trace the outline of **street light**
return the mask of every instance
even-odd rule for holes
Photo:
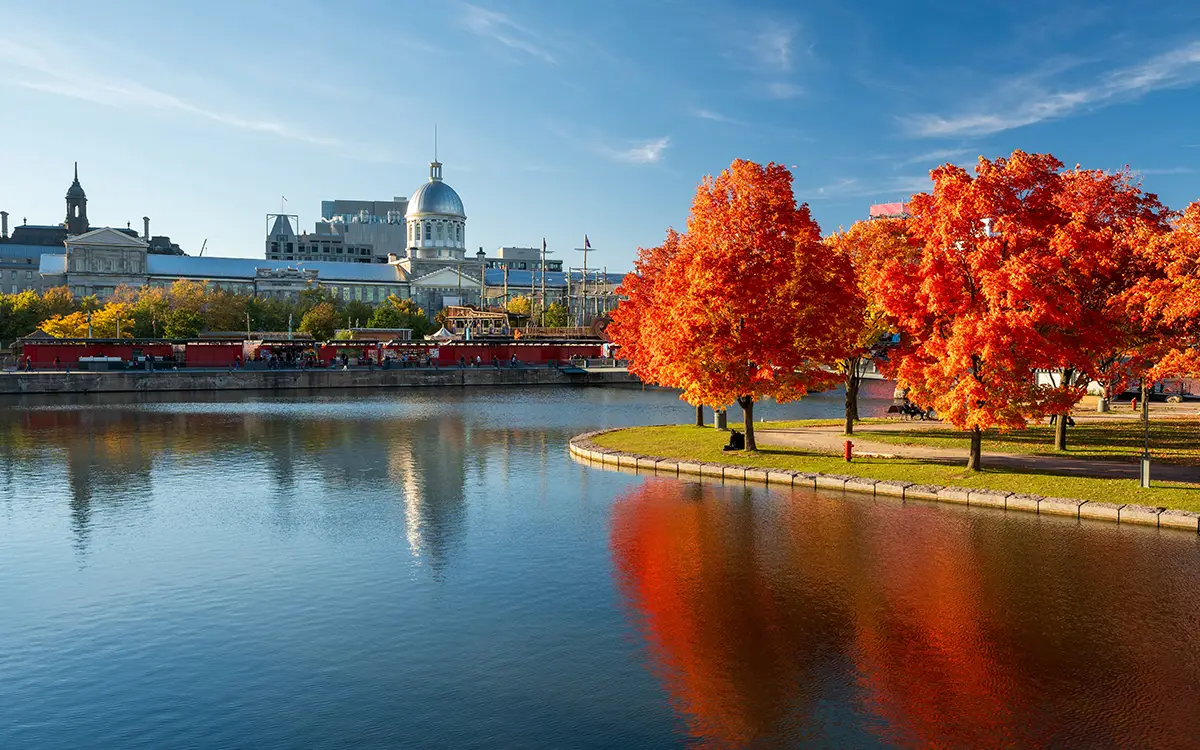
[[[1150,465],[1149,442],[1148,401],[1148,390],[1146,386],[1146,378],[1144,374],[1141,379],[1140,388],[1142,403],[1142,410],[1144,433],[1144,447],[1141,459],[1140,474],[1140,487],[1146,489],[1150,488]]]

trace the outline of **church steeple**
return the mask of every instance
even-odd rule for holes
[[[76,235],[88,232],[89,226],[86,210],[87,199],[78,177],[78,165],[76,161],[74,179],[66,194],[67,214],[65,224],[69,235]]]

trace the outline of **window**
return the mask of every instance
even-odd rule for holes
[[[440,222],[437,226],[437,236],[438,240],[443,240],[443,226]]]
[[[17,294],[18,292],[18,287],[16,284],[12,284],[11,287],[11,294]]]
[[[462,240],[462,226],[458,225],[456,229],[456,238],[460,243]]]
[[[33,276],[32,271],[27,270],[25,276],[26,279],[32,279]]]
[[[429,240],[433,238],[431,236],[432,232],[432,226],[428,223],[424,225],[424,240]]]
[[[280,234],[276,236],[276,239],[281,242],[286,241],[287,237],[285,234]]]

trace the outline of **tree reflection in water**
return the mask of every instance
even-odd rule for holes
[[[1200,603],[1193,593],[1171,600],[1134,596],[1144,613],[1130,621],[1125,580],[1111,586],[1094,572],[1109,567],[1153,565],[1154,547],[1136,532],[1077,534],[1047,525],[1037,530],[1050,542],[1030,548],[1028,528],[1007,545],[1002,515],[983,516],[994,528],[974,532],[977,518],[965,510],[912,505],[899,508],[802,492],[794,494],[651,479],[629,490],[614,506],[610,543],[619,587],[649,649],[652,667],[692,734],[709,747],[776,746],[807,739],[837,744],[963,747],[1085,745],[1134,746],[1149,739],[1196,736],[1196,657],[1179,661],[1153,634],[1166,625],[1193,641]],[[1109,627],[1127,621],[1128,641]],[[1131,716],[1131,701],[1143,707]]]

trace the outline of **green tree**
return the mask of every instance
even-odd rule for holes
[[[385,302],[379,305],[373,312],[369,320],[368,325],[373,328],[393,329],[404,327],[402,324],[403,316],[395,307]]]
[[[333,336],[338,324],[338,314],[333,304],[326,302],[321,302],[305,313],[300,322],[300,330],[310,334],[319,341],[329,341]]]
[[[569,316],[566,308],[562,303],[556,302],[548,306],[545,312],[544,319],[545,326],[559,328],[569,326]]]
[[[163,334],[166,338],[177,339],[192,339],[197,337],[203,323],[200,313],[187,308],[172,310],[168,315]]]
[[[360,327],[369,325],[369,321],[373,314],[374,308],[367,303],[357,300],[349,300],[343,304],[340,310],[339,318],[342,323],[348,323],[348,327]]]

